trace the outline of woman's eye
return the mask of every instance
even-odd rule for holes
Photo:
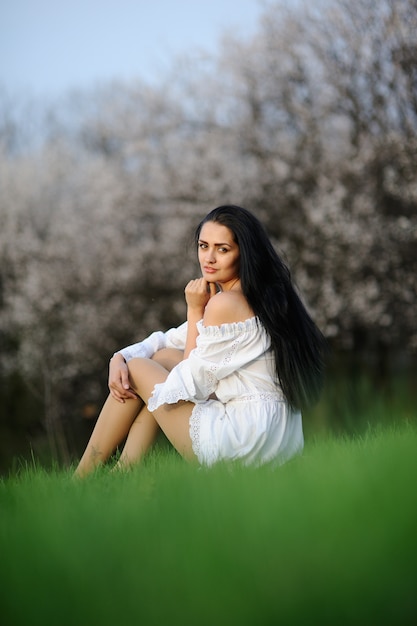
[[[226,252],[229,250],[226,248],[219,248],[219,251],[222,252]]]
[[[207,246],[207,244],[201,243],[199,243],[199,248],[201,249],[205,249]]]

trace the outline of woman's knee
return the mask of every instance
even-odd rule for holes
[[[171,348],[163,348],[155,353],[151,359],[156,362],[166,369],[166,370],[171,371],[178,363],[182,361],[183,357],[183,351],[177,349]]]

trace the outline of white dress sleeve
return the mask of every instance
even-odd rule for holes
[[[152,412],[164,403],[172,404],[182,400],[190,400],[196,402],[206,400],[216,390],[218,382],[258,357],[266,351],[270,345],[269,337],[261,326],[258,320],[254,317],[242,322],[204,327],[202,320],[197,324],[199,332],[196,348],[192,350],[188,358],[180,362],[169,374],[165,382],[156,385],[147,407]]]
[[[175,348],[180,350],[184,350],[186,341],[187,331],[187,322],[185,322],[177,328],[172,328],[165,332],[157,331],[153,333],[141,342],[130,345],[118,351],[124,358],[126,362],[134,358],[140,357],[145,358],[150,358],[159,350],[165,348]]]

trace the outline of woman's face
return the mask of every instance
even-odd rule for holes
[[[198,257],[203,277],[209,282],[215,282],[224,290],[233,285],[239,277],[239,260],[240,256],[238,244],[233,240],[233,235],[229,228],[216,222],[208,221],[202,227],[198,242]]]

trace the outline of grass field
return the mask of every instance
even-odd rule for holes
[[[417,429],[408,423],[395,427],[375,429],[357,438],[322,438],[308,442],[304,455],[277,469],[218,466],[210,470],[192,468],[168,450],[156,451],[139,467],[126,474],[114,474],[105,469],[82,481],[74,481],[69,472],[29,468],[0,482],[1,621],[5,626],[48,625],[237,625],[314,624],[405,625],[417,622]]]

